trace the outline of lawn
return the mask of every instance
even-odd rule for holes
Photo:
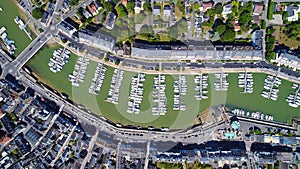
[[[300,41],[298,40],[292,39],[287,37],[283,32],[283,30],[286,28],[278,26],[274,26],[275,28],[275,40],[278,40],[280,44],[283,44],[290,47],[295,49],[299,47],[300,45]],[[280,31],[280,28],[282,28],[282,31]]]
[[[18,7],[15,0],[1,0],[0,2],[0,6],[1,6],[3,10],[0,14],[0,21],[1,19],[0,27],[5,26],[6,28],[6,33],[8,34],[8,38],[11,40],[15,41],[15,44],[16,48],[14,56],[18,56],[27,46],[31,41],[24,31],[21,31],[17,24],[14,21],[14,17],[19,16],[25,23],[27,20],[23,12]]]
[[[127,105],[131,82],[131,78],[137,73],[125,71],[120,89],[119,100],[119,104],[115,105],[105,101],[107,96],[113,74],[114,68],[108,67],[100,93],[98,96],[93,95],[88,93],[88,89],[90,85],[97,66],[96,62],[90,61],[85,78],[85,82],[81,83],[79,87],[73,87],[68,80],[68,75],[72,72],[78,56],[72,54],[67,64],[63,67],[63,71],[55,74],[49,70],[48,62],[52,54],[53,50],[61,46],[57,46],[54,48],[44,47],[27,65],[36,73],[41,80],[59,91],[63,91],[69,95],[76,103],[84,105],[88,109],[92,110],[94,113],[101,114],[116,123],[121,123],[127,125],[165,127],[169,127],[174,129],[190,127],[194,122],[195,117],[209,107],[213,105],[225,104],[230,108],[241,108],[248,111],[260,111],[265,114],[273,114],[274,120],[283,122],[290,121],[292,117],[299,116],[299,109],[289,107],[285,100],[287,96],[291,93],[292,89],[291,87],[292,83],[284,80],[279,88],[279,100],[276,102],[264,98],[260,95],[263,89],[263,84],[266,74],[254,74],[254,92],[251,94],[242,94],[238,84],[237,73],[228,74],[229,88],[228,92],[218,92],[213,89],[214,75],[210,74],[208,80],[209,84],[208,89],[208,94],[209,98],[198,102],[194,97],[195,92],[194,89],[195,85],[194,80],[194,76],[190,75],[186,75],[187,87],[187,95],[182,97],[182,103],[186,104],[186,111],[173,111],[173,84],[175,79],[179,79],[177,75],[166,75],[166,84],[167,112],[165,116],[154,116],[151,111],[152,103],[152,97],[154,78],[155,75],[146,75],[146,80],[144,86],[143,100],[141,104],[141,110],[140,114],[131,114],[127,113]]]

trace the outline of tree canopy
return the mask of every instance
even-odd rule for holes
[[[235,31],[231,29],[227,30],[226,30],[221,37],[221,40],[225,42],[231,42],[235,40]]]
[[[252,29],[255,30],[259,30],[260,28],[258,24],[254,23],[253,25],[252,23]]]
[[[127,1],[126,8],[129,13],[134,13],[134,9],[135,5],[133,1],[129,1],[128,3]]]
[[[215,6],[215,13],[217,14],[221,14],[223,10],[223,7],[221,3],[217,3]]]
[[[217,26],[216,29],[216,31],[220,34],[218,35],[222,35],[226,30],[226,25],[225,24],[221,24]]]
[[[152,27],[147,25],[143,25],[141,28],[139,33],[142,34],[153,34],[153,32]]]
[[[104,2],[103,5],[104,7],[107,11],[108,12],[113,10],[114,9],[114,5],[110,2]]]
[[[200,7],[200,6],[198,2],[195,2],[194,5],[194,10],[198,10]]]
[[[248,11],[243,11],[245,12],[242,12],[239,18],[239,24],[243,25],[244,24],[248,23],[252,20],[252,16],[251,15]]]
[[[182,34],[183,33],[187,32],[187,27],[188,27],[187,23],[185,19],[182,19],[179,21],[174,25],[170,27],[169,32],[169,36],[175,38],[176,38]]]
[[[143,9],[148,12],[151,12],[152,10],[150,2],[145,2],[143,5]]]
[[[299,21],[297,22],[292,22],[292,23],[287,25],[285,30],[284,31],[284,32],[289,38],[296,39],[298,40],[300,36],[300,31],[299,26],[300,22]]]
[[[78,2],[78,0],[71,0],[70,5],[71,6],[75,6]]]
[[[32,16],[36,19],[40,19],[42,17],[43,11],[42,9],[38,8],[34,8],[32,11]]]
[[[125,7],[121,4],[116,7],[117,14],[118,12],[118,17],[122,18],[123,17],[127,16],[128,14],[128,13]]]

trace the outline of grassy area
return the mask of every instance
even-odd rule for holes
[[[0,1],[0,5],[4,11],[0,12],[0,21],[1,19],[0,27],[5,26],[7,30],[6,31],[7,34],[9,39],[15,41],[16,48],[17,48],[14,55],[16,56],[20,54],[26,47],[31,41],[24,31],[21,31],[17,24],[14,22],[14,18],[17,16],[21,17],[21,18],[24,22],[27,21],[25,17],[24,18],[24,13],[18,7],[16,3],[17,3],[17,1],[9,0],[3,0],[5,1]]]
[[[80,87],[73,87],[68,80],[68,76],[73,70],[75,64],[78,57],[72,54],[67,64],[63,67],[63,71],[55,74],[49,70],[48,62],[52,54],[53,50],[59,48],[59,45],[54,48],[45,47],[27,64],[38,76],[41,80],[59,91],[63,91],[69,95],[76,103],[84,105],[95,113],[99,113],[117,123],[121,123],[125,125],[153,126],[157,127],[184,128],[190,127],[194,122],[196,116],[211,106],[221,104],[225,104],[230,108],[241,108],[248,111],[260,111],[266,114],[272,114],[275,120],[283,122],[289,121],[293,116],[299,116],[299,110],[288,106],[284,99],[292,92],[291,83],[282,79],[282,84],[279,88],[279,100],[275,102],[264,98],[260,95],[263,89],[263,85],[266,74],[254,74],[254,90],[252,94],[243,94],[238,85],[237,73],[229,74],[228,79],[230,84],[228,92],[218,92],[213,90],[214,76],[209,74],[208,99],[199,101],[194,98],[195,91],[194,90],[195,85],[194,80],[194,76],[188,75],[186,77],[188,88],[187,95],[182,98],[182,103],[186,104],[186,111],[173,111],[173,84],[175,79],[179,79],[177,75],[166,75],[166,84],[167,112],[165,116],[153,116],[151,109],[152,105],[153,79],[155,75],[146,75],[146,80],[144,83],[144,96],[141,105],[141,110],[140,114],[131,114],[127,113],[127,105],[131,82],[131,78],[137,73],[125,71],[120,89],[119,104],[115,105],[105,101],[107,96],[113,74],[114,68],[108,67],[102,87],[98,96],[93,95],[88,93],[88,89],[90,85],[96,69],[97,63],[90,61],[84,83],[80,83]]]
[[[299,47],[300,45],[300,41],[293,39],[287,37],[283,32],[283,30],[286,28],[278,26],[274,26],[275,30],[275,40],[278,40],[280,44],[283,44],[287,46],[291,47],[295,49]],[[280,28],[282,28],[281,32],[280,29]]]
[[[186,168],[191,169],[212,169],[212,166],[204,164],[202,164],[197,161],[193,162],[195,163],[188,163],[186,164]]]
[[[166,34],[159,34],[160,38],[160,41],[168,41],[166,42],[170,41],[170,37]]]
[[[181,169],[183,167],[181,163],[170,163],[162,162],[158,162],[157,164],[157,168],[162,169]]]

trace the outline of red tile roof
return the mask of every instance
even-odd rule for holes
[[[8,140],[9,142],[11,138],[10,138],[6,136],[4,136],[4,137],[0,139],[0,144],[2,144],[2,145],[8,142]]]
[[[127,5],[127,0],[122,0],[122,5],[125,6]]]
[[[91,4],[87,6],[90,13],[94,15],[95,12],[97,12],[97,10],[94,4]]]

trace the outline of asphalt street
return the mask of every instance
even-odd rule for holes
[[[224,124],[218,124],[209,128],[196,130],[194,129],[183,133],[175,132],[167,132],[167,133],[155,131],[140,130],[134,129],[118,128],[110,124],[105,120],[99,118],[99,116],[80,109],[72,104],[67,102],[55,93],[29,80],[23,75],[19,73],[21,69],[47,41],[57,33],[55,29],[51,31],[51,26],[49,26],[34,40],[27,47],[15,60],[10,63],[5,63],[3,66],[3,71],[2,78],[8,73],[18,76],[20,75],[20,81],[26,85],[24,86],[29,86],[35,90],[40,95],[44,97],[55,101],[60,106],[64,105],[64,111],[68,112],[77,117],[80,121],[95,125],[98,130],[115,139],[124,140],[128,142],[145,142],[153,140],[167,142],[165,141],[192,143],[201,143],[213,138],[213,131],[220,127],[224,127]],[[233,62],[223,63],[216,62],[214,63],[203,62],[197,63],[175,62],[150,62],[134,60],[127,58],[121,58],[108,54],[107,57],[111,60],[119,59],[125,66],[135,67],[142,66],[147,69],[153,69],[160,67],[165,70],[172,69],[182,68],[182,67],[194,69],[203,68],[214,68],[218,69],[225,68],[233,68],[231,69],[240,68],[265,68],[274,71],[279,71],[284,76],[298,78],[300,77],[300,72],[296,72],[285,68],[279,68],[279,67],[265,62],[265,61],[249,63],[238,62],[240,63]],[[93,0],[82,2],[78,7],[86,5]],[[64,17],[68,17],[76,12],[77,8],[76,8]],[[53,23],[52,26],[54,26],[58,23]]]

